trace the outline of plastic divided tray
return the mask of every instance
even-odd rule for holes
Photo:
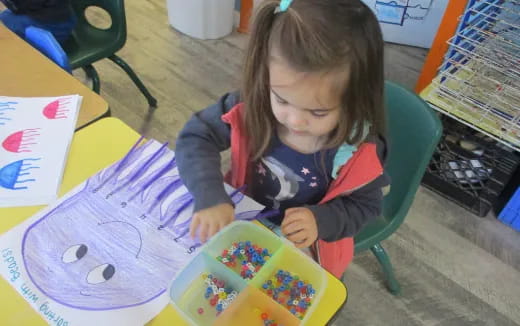
[[[179,273],[172,283],[169,291],[172,304],[190,325],[204,326],[209,325],[222,325],[231,326],[236,325],[261,326],[265,325],[260,314],[265,313],[280,326],[306,325],[322,296],[327,284],[326,272],[308,256],[303,253],[287,240],[279,237],[267,229],[251,222],[235,221],[223,229],[202,247],[199,252]],[[311,284],[315,292],[310,305],[302,319],[297,318],[284,306],[275,301],[262,290],[263,284],[274,276],[280,269],[297,276],[301,280]],[[243,279],[239,273],[220,262],[217,258],[222,252],[233,244],[248,241],[260,247],[268,249],[271,256],[260,269],[252,279]],[[222,281],[238,293],[237,297],[218,315],[204,295],[208,286],[204,281],[204,274],[210,274]]]

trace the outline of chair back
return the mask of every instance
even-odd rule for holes
[[[385,170],[391,178],[390,192],[385,196],[383,204],[383,213],[380,218],[366,227],[355,239],[356,245],[356,251],[367,249],[391,235],[403,222],[412,203],[423,176],[442,134],[442,125],[439,118],[425,101],[410,91],[387,80],[385,84],[385,103],[387,111],[387,121],[388,131],[387,138],[389,147]]]
[[[25,40],[35,48],[63,69],[69,73],[71,73],[71,69],[70,67],[68,58],[65,52],[59,43],[52,34],[52,33],[46,30],[34,26],[30,26],[25,29]]]
[[[125,45],[127,36],[126,25],[125,9],[123,0],[75,0],[70,2],[77,19],[77,24],[72,34],[72,37],[64,43],[64,48],[69,56],[72,68],[74,69],[88,65],[112,55],[118,51]],[[86,17],[86,10],[90,7],[97,7],[103,9],[110,16],[111,24],[108,28],[104,29],[96,27],[89,22]]]

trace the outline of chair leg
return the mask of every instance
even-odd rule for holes
[[[390,292],[395,295],[398,295],[401,291],[399,283],[396,279],[394,274],[392,265],[391,264],[390,259],[386,252],[383,248],[380,243],[379,243],[370,248],[372,252],[376,257],[382,267],[383,271],[385,275],[386,281]]]
[[[96,70],[95,69],[92,65],[87,65],[82,67],[86,74],[88,78],[92,79],[92,88],[95,93],[100,94],[100,80]]]
[[[128,64],[121,58],[114,54],[108,58],[121,67],[129,76],[134,83],[139,89],[146,98],[151,108],[157,108],[157,101],[150,93],[136,74]]]

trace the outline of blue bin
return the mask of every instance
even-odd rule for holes
[[[515,192],[507,204],[500,213],[498,219],[505,224],[508,225],[517,231],[520,231],[520,186]]]

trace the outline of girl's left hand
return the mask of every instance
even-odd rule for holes
[[[285,216],[281,225],[281,229],[286,238],[293,242],[297,248],[302,248],[311,246],[317,239],[318,235],[318,230],[315,217],[311,210],[304,207],[289,208],[285,212]]]

